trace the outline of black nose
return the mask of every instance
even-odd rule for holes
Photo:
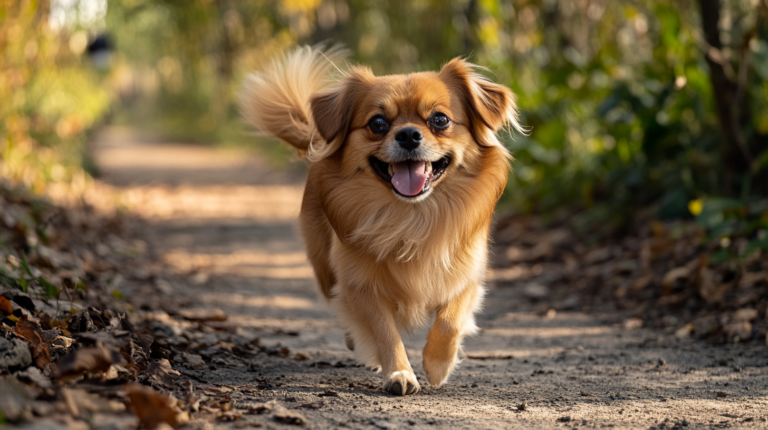
[[[395,139],[399,144],[403,148],[407,150],[412,150],[418,147],[423,139],[423,135],[420,130],[414,127],[404,127],[395,134]]]

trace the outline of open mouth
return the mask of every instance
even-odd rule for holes
[[[369,161],[374,171],[386,182],[392,185],[393,190],[398,194],[404,197],[416,197],[429,191],[432,184],[442,176],[451,161],[450,157],[446,156],[436,161],[431,162],[422,160],[408,160],[397,162],[387,163],[372,156]]]

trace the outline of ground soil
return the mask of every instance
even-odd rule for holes
[[[420,362],[426,331],[405,338],[406,349],[423,390],[415,396],[395,397],[380,390],[380,375],[356,364],[332,313],[319,297],[311,269],[306,260],[297,228],[304,176],[300,161],[294,169],[276,169],[258,155],[147,140],[130,130],[107,128],[97,136],[93,152],[103,181],[119,189],[127,209],[147,220],[141,232],[163,269],[162,278],[143,300],[149,303],[174,303],[188,310],[221,310],[228,318],[219,324],[241,336],[260,338],[261,345],[288,347],[282,354],[260,354],[244,367],[241,362],[209,361],[203,369],[173,365],[196,383],[226,384],[236,403],[275,401],[286,406],[315,403],[319,409],[303,408],[307,428],[634,428],[713,427],[764,428],[768,425],[768,356],[764,345],[717,345],[625,324],[625,314],[584,314],[577,312],[534,312],[529,294],[513,286],[489,285],[484,309],[477,319],[482,333],[465,341],[465,358],[443,388],[428,388]],[[286,427],[267,414],[217,426],[261,425],[267,428]],[[165,323],[193,330],[189,322],[169,316]],[[245,390],[264,378],[270,379],[263,390]],[[339,394],[320,397],[327,389]]]

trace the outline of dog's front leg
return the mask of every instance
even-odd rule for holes
[[[391,394],[400,395],[414,394],[421,389],[410,364],[391,309],[376,297],[369,297],[359,289],[355,291],[354,298],[342,293],[339,299],[350,325],[349,329],[355,346],[355,351],[370,364],[375,360],[381,367],[384,378],[383,388]]]
[[[478,305],[478,301],[482,288],[476,284],[470,286],[455,298],[438,309],[436,315],[434,323],[429,332],[427,343],[423,351],[423,367],[431,386],[438,387],[444,383],[452,371],[457,361],[457,353],[463,336],[475,331],[474,316],[473,314]]]

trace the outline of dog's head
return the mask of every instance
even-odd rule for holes
[[[439,71],[377,77],[366,67],[355,67],[335,86],[311,97],[311,109],[315,125],[324,142],[313,144],[309,157],[315,161],[328,157],[341,157],[342,165],[357,173],[361,170],[369,170],[375,179],[391,189],[396,198],[410,202],[422,201],[459,169],[470,171],[481,166],[477,164],[482,152],[492,148],[505,152],[495,133],[507,125],[522,131],[518,121],[514,95],[508,88],[494,83],[475,71],[478,67],[461,59],[453,59]]]

